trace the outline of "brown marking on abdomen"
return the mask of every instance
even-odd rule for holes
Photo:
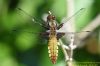
[[[57,40],[56,36],[54,36],[50,38],[48,44],[48,50],[49,56],[53,64],[55,64],[58,56],[58,47]]]

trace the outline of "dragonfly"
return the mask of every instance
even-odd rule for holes
[[[54,64],[56,63],[58,55],[58,45],[59,39],[63,37],[64,36],[66,32],[60,32],[59,29],[63,27],[62,26],[66,23],[60,23],[59,26],[57,22],[56,21],[56,17],[50,12],[52,11],[48,11],[48,14],[46,19],[47,19],[46,23],[45,21],[44,24],[38,22],[34,22],[34,18],[27,13],[23,10],[21,8],[17,8],[18,10],[23,12],[27,15],[31,17],[33,22],[36,23],[37,23],[45,29],[47,30],[44,32],[39,33],[40,35],[45,36],[45,37],[48,41],[48,51],[51,62]],[[85,8],[82,8],[74,14],[70,17],[69,17],[67,21],[69,20],[78,13],[84,9]]]

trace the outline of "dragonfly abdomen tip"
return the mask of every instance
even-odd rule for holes
[[[51,56],[51,60],[53,64],[55,64],[57,59],[57,56]]]

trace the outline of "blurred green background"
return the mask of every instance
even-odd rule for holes
[[[19,13],[21,12],[15,9],[18,8],[18,7],[22,9],[26,12],[34,17],[35,17],[37,22],[42,22],[42,18],[43,14],[47,13],[49,10],[52,11],[59,23],[62,19],[62,18],[66,16],[67,9],[67,7],[68,9],[66,0],[0,0],[0,66],[61,66],[65,66],[64,56],[62,51],[60,47],[59,50],[59,56],[56,64],[54,65],[51,62],[48,56],[47,43],[48,42],[43,39],[41,39],[41,37],[37,34],[28,33],[28,31],[38,32],[42,32],[45,31],[41,26],[32,22],[30,17],[29,17],[23,13]],[[100,60],[100,42],[100,26],[93,30],[92,32],[85,40],[84,38],[84,43],[86,44],[84,47],[77,49],[74,50],[74,60],[77,62],[83,61],[95,62],[99,62]],[[76,18],[76,22],[75,23],[77,32],[83,29],[83,27],[85,27],[90,23],[91,23],[94,18],[96,18],[97,14],[98,16],[100,12],[100,0],[73,0],[74,2],[75,12],[81,8],[86,8],[84,13],[83,11],[81,15],[81,16]],[[19,30],[21,31],[14,31],[16,32],[11,31],[14,29]],[[26,30],[26,32],[22,31],[25,30]]]

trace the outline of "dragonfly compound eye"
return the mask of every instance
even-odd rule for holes
[[[52,19],[55,20],[55,16],[52,16]]]
[[[55,16],[51,15],[48,15],[47,18],[48,21],[53,20],[55,20]]]
[[[48,15],[47,18],[48,22],[49,21],[52,19],[51,15]]]

